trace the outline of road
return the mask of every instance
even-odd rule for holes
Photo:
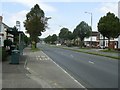
[[[110,58],[99,56],[92,55],[79,52],[77,52],[69,50],[62,49],[60,48],[52,47],[48,45],[46,45],[38,44],[38,47],[43,50],[43,52],[47,54],[50,58],[65,70],[79,82],[84,86],[88,88],[118,88],[118,60],[115,60]]]

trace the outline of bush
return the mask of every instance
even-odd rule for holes
[[[4,47],[1,48],[2,52],[2,56],[1,54],[2,58],[2,61],[5,61],[6,60],[8,55]]]
[[[74,46],[72,44],[67,44],[66,46],[70,47]]]
[[[2,60],[2,47],[0,47],[0,60]]]
[[[9,46],[13,45],[12,44],[12,41],[10,39],[6,39],[5,41],[4,39],[4,47]]]

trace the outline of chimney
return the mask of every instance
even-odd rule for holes
[[[0,22],[2,22],[3,18],[4,17],[0,16]]]

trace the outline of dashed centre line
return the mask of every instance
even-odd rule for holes
[[[96,64],[92,61],[89,61],[90,64]]]

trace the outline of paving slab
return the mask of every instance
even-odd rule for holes
[[[14,64],[16,65],[12,64],[8,64],[10,63],[10,58],[12,57],[9,56],[8,60],[2,63],[2,88],[41,88],[41,85],[34,80],[33,80],[26,75],[26,74],[30,73],[29,74],[31,73],[25,69],[24,66],[25,60],[25,56],[21,56],[20,60],[20,64]]]

